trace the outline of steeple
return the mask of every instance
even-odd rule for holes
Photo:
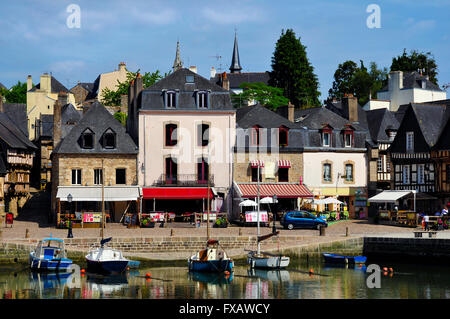
[[[238,46],[237,39],[237,35],[235,31],[235,37],[233,53],[232,60],[230,68],[231,73],[241,73],[239,72],[243,69],[242,68],[240,64]]]
[[[179,41],[177,39],[177,47],[175,60],[173,66],[173,70],[174,72],[182,68],[183,68],[183,64],[180,57]]]

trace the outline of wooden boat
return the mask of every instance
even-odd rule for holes
[[[279,232],[273,232],[266,235],[260,236],[260,202],[259,181],[259,177],[257,180],[257,251],[250,251],[247,256],[247,262],[251,268],[270,269],[278,269],[285,268],[289,265],[290,259],[288,256],[277,255],[265,252],[261,252],[260,246],[260,242],[264,240],[268,239],[275,235],[279,235]],[[257,176],[259,176],[259,172],[260,168],[258,164],[258,171]]]
[[[29,256],[30,268],[36,271],[49,271],[53,272],[62,271],[67,271],[72,264],[72,260],[66,257],[66,252],[64,246],[64,240],[50,237],[44,239],[39,242],[35,250],[31,251]]]
[[[363,256],[348,256],[332,254],[327,253],[323,253],[323,257],[324,257],[326,263],[330,263],[351,264],[364,264],[366,261],[367,257]]]
[[[234,264],[231,258],[229,258],[224,250],[219,247],[219,241],[211,239],[207,241],[206,248],[201,250],[195,254],[191,256],[188,260],[188,265],[189,271],[202,272],[226,272],[224,271],[232,272]]]
[[[87,255],[85,256],[87,264],[87,270],[91,272],[102,273],[106,273],[108,274],[115,273],[115,274],[124,272],[128,266],[129,260],[124,257],[123,256],[121,251],[109,247],[105,247],[105,244],[113,238],[111,237],[107,238],[100,241],[101,247],[91,249]]]

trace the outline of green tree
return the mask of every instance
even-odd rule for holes
[[[354,62],[349,60],[341,64],[339,64],[337,69],[334,74],[334,79],[331,90],[329,88],[329,97],[338,99],[342,98],[345,94],[349,93],[354,94],[353,79],[358,68],[357,64]]]
[[[127,118],[127,114],[119,111],[114,114],[114,118],[115,118],[124,126],[126,126]]]
[[[289,101],[283,94],[283,90],[280,88],[272,87],[260,82],[255,83],[251,83],[244,82],[240,86],[244,91],[240,94],[232,94],[231,97],[234,107],[238,108],[244,105],[247,105],[247,102],[253,100],[262,105],[270,109],[275,110],[282,105],[287,105]]]
[[[390,70],[395,71],[411,72],[413,71],[424,70],[423,73],[429,76],[430,81],[437,85],[438,85],[437,76],[437,65],[435,60],[431,52],[418,52],[417,50],[413,50],[408,54],[406,53],[406,49],[404,49],[403,54],[399,56],[393,58]]]
[[[139,72],[139,71],[133,72],[127,71],[127,80],[123,82],[118,81],[117,87],[114,91],[108,88],[104,88],[102,91],[103,98],[101,99],[102,104],[110,106],[119,106],[121,103],[121,95],[127,95],[130,85],[131,81],[134,80]],[[142,75],[143,81],[143,87],[146,88],[152,85],[161,79],[162,79],[162,75],[160,73],[158,69],[156,72],[151,73],[147,72]],[[164,75],[167,76],[167,73]]]
[[[284,95],[297,107],[306,108],[320,105],[319,99],[320,93],[318,90],[319,85],[317,77],[314,73],[314,69],[307,58],[306,47],[302,45],[299,38],[297,39],[293,30],[288,28],[285,33],[282,29],[282,33],[276,44],[275,50],[272,59],[272,71],[270,75],[269,85],[283,89]]]
[[[25,82],[23,83],[19,81],[16,85],[12,86],[10,90],[4,89],[0,89],[0,95],[4,96],[6,100],[7,103],[19,103],[24,104],[26,103],[27,83]]]

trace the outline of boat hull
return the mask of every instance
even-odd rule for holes
[[[329,254],[323,254],[326,263],[330,263],[349,264],[364,264],[366,261],[367,257],[361,256],[348,256]]]
[[[290,259],[289,257],[285,256],[256,256],[251,253],[250,252],[247,259],[247,263],[252,267],[250,268],[267,269],[280,269],[285,268],[289,265]]]
[[[228,259],[216,260],[201,261],[189,259],[188,261],[188,265],[189,271],[200,272],[217,272],[215,273],[227,271],[231,272],[233,270],[234,264],[233,266],[233,261]]]
[[[41,259],[31,256],[30,257],[30,266],[31,270],[37,271],[62,272],[67,271],[72,264],[72,260],[64,258],[48,260],[49,259]]]
[[[128,265],[128,260],[123,260],[101,261],[95,261],[87,259],[86,258],[87,264],[87,269],[89,272],[106,273],[108,274],[113,273],[117,273],[115,274],[121,273],[125,271]]]

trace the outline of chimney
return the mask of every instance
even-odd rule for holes
[[[118,67],[119,72],[124,71],[126,71],[126,63],[124,62],[120,62],[119,65],[119,69]]]
[[[40,90],[47,92],[51,92],[51,77],[48,73],[44,73],[40,78]]]
[[[121,101],[120,112],[127,114],[128,112],[128,95],[124,94],[122,94],[121,97]]]
[[[53,110],[53,147],[55,148],[59,143],[61,139],[61,110],[62,106],[60,97],[61,93],[58,96],[58,100],[55,102]]]
[[[288,107],[288,120],[292,122],[294,122],[294,106],[289,100]]]
[[[348,120],[353,123],[354,122],[358,122],[358,105],[357,98],[352,95],[354,94],[346,94],[346,95],[343,99],[342,97],[343,110],[347,109],[348,111]]]
[[[216,74],[216,71],[214,67],[212,67],[210,71],[210,78],[214,78]]]
[[[227,74],[228,73],[224,72],[222,74],[222,87],[227,90],[230,90],[230,84],[228,79],[227,78]]]
[[[388,85],[389,87],[389,91],[395,91],[399,90],[403,88],[403,72],[401,71],[391,71],[389,75],[389,81]]]
[[[32,77],[33,76],[29,75],[27,77],[27,91],[31,90],[32,88]]]
[[[191,66],[190,65],[189,70],[197,74],[197,67],[195,66]]]

